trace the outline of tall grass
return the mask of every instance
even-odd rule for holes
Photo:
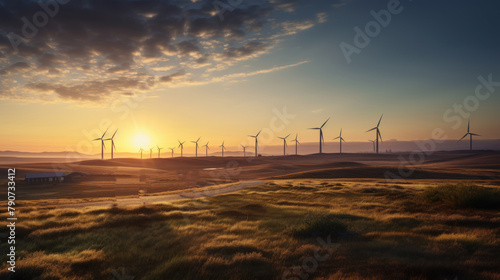
[[[489,188],[483,186],[462,184],[448,184],[432,188],[426,189],[422,195],[425,200],[436,203],[437,202],[442,203],[455,208],[465,208],[488,209],[500,209],[500,190]]]

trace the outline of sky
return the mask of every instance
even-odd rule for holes
[[[109,129],[105,136],[109,137],[118,129],[115,141],[118,151],[131,152],[158,145],[166,148],[178,145],[178,141],[187,141],[187,149],[194,149],[191,142],[201,137],[200,144],[220,145],[224,141],[226,147],[253,146],[253,140],[248,137],[264,129],[262,145],[281,145],[283,137],[289,134],[304,143],[318,141],[318,132],[307,128],[320,126],[330,117],[324,129],[325,141],[332,141],[341,131],[345,141],[367,141],[376,135],[368,132],[384,113],[380,128],[384,140],[408,141],[430,139],[436,129],[442,130],[448,139],[459,139],[467,132],[467,119],[471,118],[471,131],[481,135],[481,139],[499,139],[500,71],[500,3],[496,1],[450,1],[272,0],[112,1],[92,0],[14,1],[0,0],[0,118],[3,122],[0,134],[0,150],[41,151],[74,151],[91,154],[100,152],[100,143],[93,140]]]

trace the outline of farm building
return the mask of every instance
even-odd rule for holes
[[[38,173],[26,174],[25,177],[25,181],[29,184],[35,184],[54,183],[59,183],[63,182],[65,177],[65,173],[63,172],[51,172],[49,173]]]

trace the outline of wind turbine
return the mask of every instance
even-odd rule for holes
[[[202,147],[205,147],[206,149],[206,157],[208,157],[208,150],[210,149],[208,145],[209,143],[209,141],[207,141],[207,144]]]
[[[470,132],[470,118],[468,122],[467,133],[458,141],[460,141],[466,137],[467,136],[471,137],[470,138],[470,151],[474,150],[473,149],[472,140],[472,136],[480,136],[480,135],[473,133]]]
[[[165,148],[161,148],[157,145],[158,153],[158,158],[160,158],[161,152],[162,149],[163,149]]]
[[[377,151],[376,150],[375,145],[375,140],[370,140],[368,141],[372,142],[373,146],[373,152]]]
[[[111,138],[105,139],[107,141],[111,141],[111,159],[115,158],[114,157],[113,151],[117,148],[116,147],[114,143],[114,137],[116,134],[118,130],[119,129],[117,129],[114,134],[113,134]]]
[[[342,128],[340,131],[340,135],[337,137],[332,140],[334,140],[339,139],[340,143],[340,154],[342,154],[342,142],[346,142],[345,141],[342,136]]]
[[[143,151],[146,151],[141,147],[139,151],[141,154],[141,160],[143,157]]]
[[[105,141],[104,137],[108,130],[108,128],[101,137],[93,140],[94,141],[96,141],[100,140],[101,142],[101,160],[103,160],[104,156],[104,152],[105,146],[104,141]]]
[[[298,155],[298,149],[297,145],[300,144],[300,143],[297,138],[298,138],[298,134],[296,134],[296,136],[294,140],[291,142],[295,142],[295,155]]]
[[[380,136],[380,140],[383,141],[382,138],[379,128],[380,123],[383,116],[383,114],[382,114],[376,127],[373,128],[367,131],[368,132],[375,130],[376,130],[376,141],[375,139],[376,147],[376,152],[378,155],[379,151],[379,138]]]
[[[191,141],[191,142],[196,144],[196,148],[195,157],[197,157],[197,151],[199,146],[198,143],[201,138],[200,136],[196,141]]]
[[[255,135],[249,135],[249,137],[255,138],[255,157],[259,156],[258,155],[258,137],[262,131],[262,129]]]
[[[321,155],[322,151],[322,144],[324,144],[324,139],[322,130],[323,128],[329,120],[331,118],[328,118],[323,124],[322,126],[315,128],[311,128],[309,129],[319,130],[320,132],[319,148],[319,152]]]
[[[170,149],[172,154],[172,159],[174,156],[174,151],[175,147],[171,148],[168,149]]]
[[[183,157],[183,145],[185,142],[186,141],[182,142],[181,143],[178,139],[179,145],[178,147],[182,148],[181,149],[181,157]]]
[[[152,152],[154,148],[150,148],[150,159],[152,159]]]
[[[241,145],[242,149],[243,147],[244,157],[246,157],[246,148],[249,146],[245,146]]]
[[[286,156],[286,151],[287,143],[286,139],[290,136],[290,134],[285,137],[278,137],[278,138],[283,140],[284,142],[284,151],[283,149],[284,153],[284,156]]]
[[[224,145],[224,140],[221,146],[218,146],[222,148],[221,151],[222,149],[222,157],[224,157],[224,150],[226,149]]]

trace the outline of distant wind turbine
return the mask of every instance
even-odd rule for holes
[[[161,156],[161,150],[164,148],[160,148],[157,144],[158,156],[159,159]]]
[[[139,151],[141,154],[141,160],[143,157],[143,151],[146,151],[141,147]]]
[[[152,159],[152,152],[154,148],[150,148],[150,159]]]
[[[373,146],[373,152],[377,151],[376,150],[375,144],[375,140],[370,140],[368,141],[372,142]]]
[[[278,137],[278,138],[283,140],[284,142],[283,150],[284,154],[285,157],[286,155],[286,151],[287,143],[286,139],[291,135],[289,134],[285,137]]]
[[[104,137],[108,130],[108,128],[101,137],[93,140],[94,141],[99,141],[100,139],[101,143],[101,160],[105,159],[104,158],[104,152],[105,146],[104,141],[105,141]]]
[[[473,149],[472,140],[472,136],[480,136],[480,135],[473,133],[470,132],[470,118],[468,122],[467,132],[459,141],[463,140],[466,136],[469,136],[470,137],[469,142],[470,140],[470,151],[474,150]]]
[[[116,147],[114,143],[114,138],[118,130],[119,129],[117,129],[114,134],[113,134],[111,138],[105,139],[107,141],[111,141],[111,159],[115,158],[114,157],[113,151],[117,148]]]
[[[224,145],[224,140],[221,146],[218,147],[221,147],[222,153],[222,157],[224,157],[224,150],[226,149]]]
[[[339,139],[340,143],[340,154],[342,154],[342,142],[346,142],[345,141],[342,136],[342,128],[340,131],[340,135],[337,137],[332,140],[334,140]]]
[[[246,148],[249,146],[245,146],[241,145],[242,149],[243,147],[244,157],[246,157]]]
[[[255,157],[259,156],[258,155],[258,137],[262,131],[262,129],[255,135],[249,135],[249,137],[255,138]]]
[[[296,134],[296,136],[294,140],[291,142],[295,142],[295,155],[298,155],[298,145],[300,145],[300,142],[298,140],[298,134]]]
[[[196,141],[191,141],[191,142],[196,144],[195,158],[196,156],[197,158],[197,153],[199,145],[198,144],[198,143],[201,138],[200,136]]]
[[[185,142],[186,141],[182,142],[181,143],[178,139],[179,145],[178,147],[182,148],[181,149],[181,157],[183,157],[183,145]]]
[[[174,151],[175,147],[171,148],[169,148],[171,151],[172,156],[171,154],[172,159],[174,156]]]
[[[322,130],[323,128],[329,120],[331,118],[328,118],[323,124],[322,126],[315,128],[309,128],[315,130],[319,130],[320,132],[319,148],[319,152],[321,155],[322,151],[322,146],[324,143],[323,131]]]
[[[208,150],[210,149],[208,145],[209,143],[209,141],[207,141],[207,144],[202,147],[205,147],[206,149],[206,157],[208,157]]]
[[[380,136],[380,140],[383,141],[382,138],[379,128],[379,126],[381,122],[383,115],[384,114],[382,114],[376,127],[373,128],[367,131],[368,132],[375,130],[376,132],[376,141],[375,139],[376,147],[376,152],[378,155],[379,151],[379,138]]]

